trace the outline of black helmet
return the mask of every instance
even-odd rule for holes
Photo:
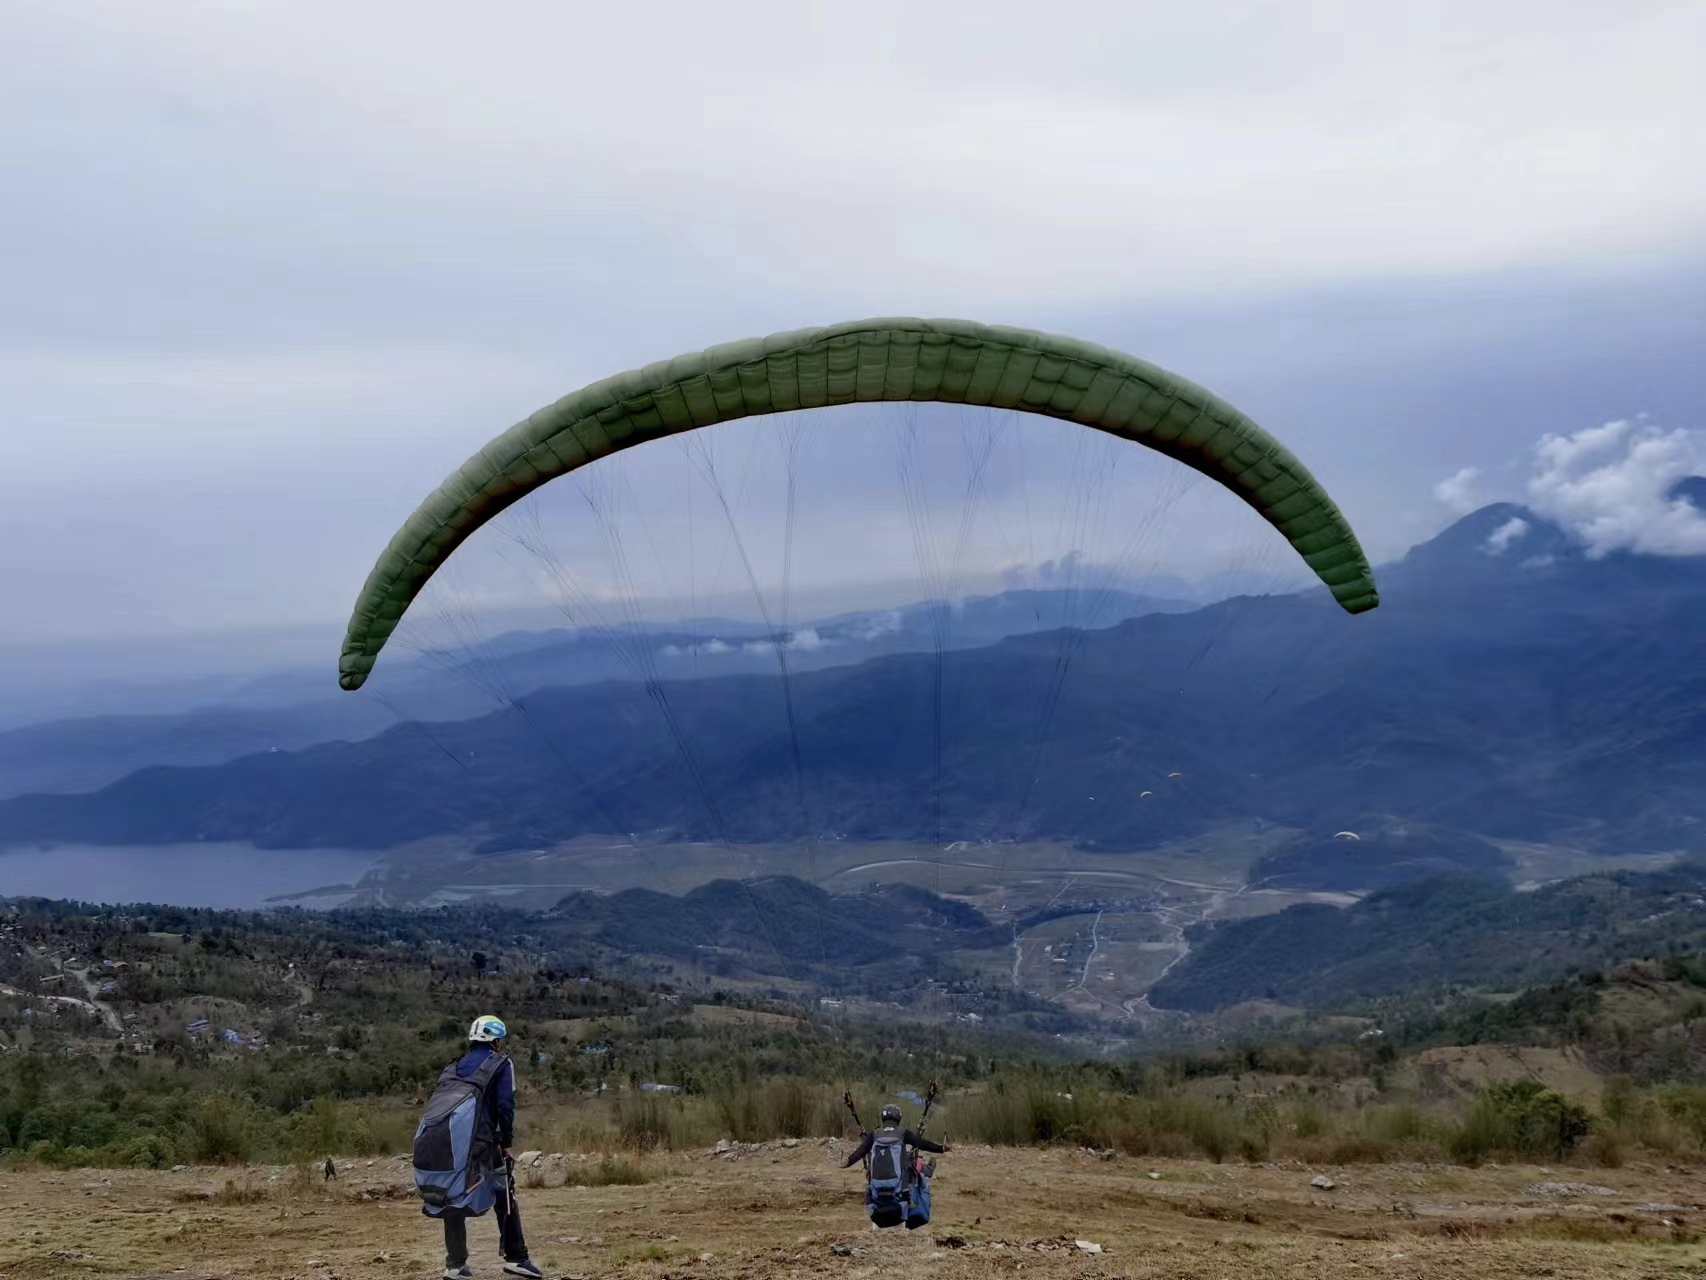
[[[884,1107],[881,1112],[881,1119],[884,1124],[894,1125],[900,1123],[902,1119],[902,1113],[899,1107],[891,1104]]]

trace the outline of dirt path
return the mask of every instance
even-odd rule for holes
[[[70,996],[39,993],[33,996],[17,987],[0,984],[0,993],[39,1003],[57,1003],[82,1009],[101,1018],[104,1023],[116,1032],[122,1033],[122,1023],[117,1013],[111,1007],[93,1000]]]
[[[84,988],[88,998],[89,1006],[101,1016],[108,1027],[116,1034],[123,1035],[123,1025],[121,1017],[111,1005],[99,999],[100,994],[98,981],[87,969],[71,971],[78,977]]]
[[[1065,875],[1078,879],[1116,880],[1147,884],[1160,883],[1204,892],[1225,894],[1243,890],[1234,882],[1211,883],[1177,878],[1150,871],[1127,871],[1114,869],[1070,866],[1039,868],[980,862],[925,858],[895,858],[863,863],[843,868],[823,877],[825,882],[838,878],[871,871],[904,866],[937,866],[1003,872],[1014,875],[1039,876]]]
[[[1097,910],[1092,925],[1091,946],[1086,958],[1077,986],[1080,991],[1084,990],[1091,974],[1091,968],[1100,946],[1099,930],[1103,914],[1102,910]]]
[[[1329,1170],[1335,1189],[1312,1188],[1313,1169],[1100,1158],[1081,1151],[958,1150],[940,1161],[934,1223],[917,1233],[871,1231],[862,1218],[858,1174],[833,1167],[844,1148],[813,1143],[656,1158],[648,1185],[579,1188],[561,1185],[566,1171],[592,1167],[584,1158],[549,1164],[544,1187],[523,1187],[520,1201],[533,1254],[550,1277],[740,1280],[939,1278],[1282,1280],[1357,1277],[1379,1280],[1512,1280],[1520,1276],[1570,1280],[1698,1274],[1706,1260],[1694,1223],[1706,1224],[1706,1175],[1653,1168],[1594,1171],[1388,1165]],[[241,1280],[427,1280],[441,1267],[437,1227],[420,1215],[401,1161],[342,1161],[340,1181],[299,1180],[288,1170],[84,1171],[47,1173],[15,1166],[0,1174],[0,1276],[28,1280],[77,1276]],[[489,1218],[471,1225],[476,1276],[496,1280],[495,1227]],[[1577,1187],[1535,1188],[1543,1182],[1602,1184],[1608,1195]]]

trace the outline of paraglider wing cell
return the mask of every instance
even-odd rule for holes
[[[339,683],[346,690],[359,689],[412,600],[456,548],[479,527],[543,484],[622,449],[669,435],[744,417],[861,402],[930,401],[986,406],[1059,418],[1130,439],[1182,462],[1232,490],[1281,532],[1347,611],[1357,614],[1378,603],[1372,572],[1351,528],[1313,476],[1287,449],[1248,418],[1200,387],[1142,360],[1075,339],[954,320],[874,319],[718,346],[594,383],[542,409],[487,444],[442,484],[404,523],[372,569],[355,606],[340,656]]]

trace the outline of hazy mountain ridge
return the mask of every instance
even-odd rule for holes
[[[1314,832],[1422,829],[1630,851],[1699,848],[1706,828],[1706,683],[1698,637],[1706,632],[1706,563],[1623,555],[1589,560],[1556,528],[1517,507],[1493,506],[1468,517],[1382,572],[1383,607],[1350,619],[1320,594],[1230,600],[1190,614],[1150,614],[1102,631],[1038,633],[945,656],[899,655],[795,676],[789,708],[773,675],[541,690],[503,713],[453,725],[402,725],[369,741],[251,757],[212,769],[145,769],[89,797],[24,797],[0,804],[0,841],[74,839],[111,843],[244,838],[275,845],[383,847],[423,835],[457,832],[512,849],[585,832],[644,831],[698,839],[784,839],[832,832],[850,838],[1062,838],[1092,849],[1142,848],[1228,822],[1261,819]]]
[[[323,742],[372,738],[406,718],[436,723],[478,718],[499,709],[501,696],[521,697],[543,689],[657,677],[678,680],[730,674],[772,675],[777,671],[776,641],[757,624],[708,617],[676,625],[502,633],[479,645],[477,653],[455,646],[416,656],[394,651],[368,694],[355,697],[331,691],[330,676],[307,681],[299,671],[258,679],[220,693],[217,703],[170,714],[111,715],[55,720],[0,731],[0,798],[37,792],[70,793],[93,791],[147,766],[213,766],[253,753],[296,750]],[[1007,636],[1078,622],[1103,624],[1152,612],[1180,612],[1198,607],[1182,600],[1117,592],[1051,590],[1019,590],[937,604],[914,604],[891,610],[846,613],[792,629],[780,637],[792,671],[854,664],[882,654],[932,651],[938,638],[953,649],[989,644]]]

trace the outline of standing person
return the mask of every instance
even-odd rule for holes
[[[928,1223],[931,1210],[929,1180],[935,1168],[921,1165],[914,1152],[923,1151],[940,1154],[951,1150],[951,1144],[938,1145],[909,1128],[902,1129],[902,1111],[892,1103],[881,1110],[881,1127],[876,1131],[862,1131],[860,1144],[843,1163],[844,1169],[872,1156],[867,1172],[867,1212],[879,1228],[904,1224],[911,1230]]]
[[[328,1154],[323,1167],[323,1181],[335,1180],[338,1176],[336,1170],[332,1157]]]
[[[523,1235],[510,1173],[515,1117],[514,1063],[498,1050],[508,1034],[504,1022],[492,1015],[476,1018],[469,1029],[467,1052],[441,1074],[435,1099],[442,1095],[447,1105],[440,1108],[429,1102],[427,1119],[421,1124],[424,1135],[440,1111],[447,1118],[474,1092],[477,1099],[471,1136],[467,1139],[465,1168],[458,1170],[454,1197],[427,1198],[422,1211],[443,1221],[446,1256],[445,1280],[472,1280],[473,1273],[468,1264],[467,1218],[482,1216],[488,1207],[496,1210],[505,1275],[539,1278],[543,1272],[531,1261]],[[417,1185],[424,1167],[434,1176],[446,1172],[446,1159],[457,1143],[445,1135],[429,1136],[425,1142],[417,1134],[416,1151]]]

